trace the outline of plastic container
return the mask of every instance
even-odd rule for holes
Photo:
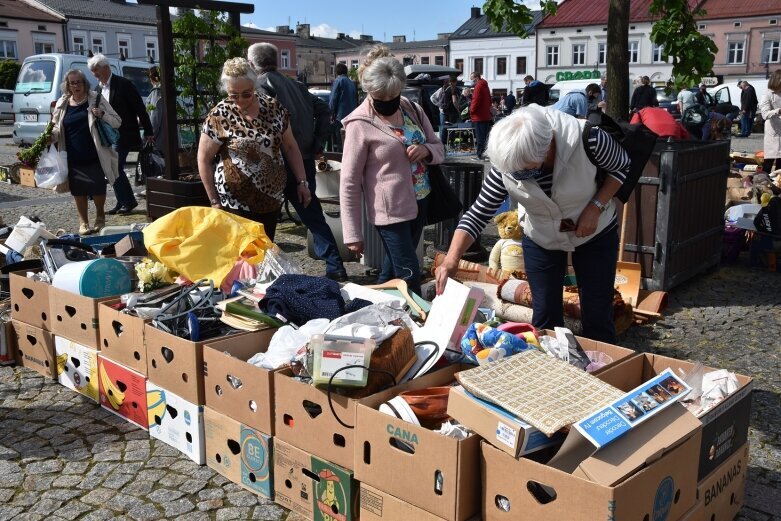
[[[588,365],[585,370],[590,373],[607,365],[613,363],[613,358],[609,355],[603,352],[597,351],[585,351],[585,352],[591,362]]]
[[[314,335],[309,343],[309,348],[313,355],[313,369],[312,374],[314,386],[327,386],[332,377],[331,385],[339,387],[366,387],[369,370],[364,369],[369,367],[371,355],[375,347],[375,341],[371,339],[330,335]],[[363,366],[346,369],[342,369],[349,366]]]
[[[57,270],[52,281],[52,286],[74,293],[93,298],[101,298],[130,292],[132,288],[131,277],[123,264],[115,259],[102,258],[87,261],[73,262],[64,265]]]

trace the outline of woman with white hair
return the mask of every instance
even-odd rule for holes
[[[284,197],[283,193],[287,179],[282,152],[289,161],[297,182],[297,195],[304,206],[309,204],[311,197],[307,184],[302,158],[290,126],[288,113],[276,99],[255,90],[256,73],[245,58],[234,58],[226,61],[223,67],[221,80],[227,96],[210,111],[204,123],[198,149],[198,168],[212,207],[223,209],[263,224],[267,236],[273,241]],[[218,153],[220,158],[215,164],[214,158]]]
[[[362,220],[362,200],[365,200],[367,220],[375,226],[383,243],[386,254],[378,282],[384,282],[393,278],[403,278],[412,292],[420,293],[420,264],[415,250],[425,225],[429,193],[431,189],[428,177],[428,165],[441,163],[444,156],[444,148],[421,107],[400,96],[406,81],[403,65],[391,56],[387,46],[374,46],[359,69],[358,74],[363,89],[369,96],[342,122],[346,131],[340,178],[341,218],[344,244],[356,254],[362,254],[364,247]]]
[[[456,272],[459,260],[508,196],[518,207],[524,232],[523,247],[525,268],[533,299],[533,325],[539,329],[563,326],[563,282],[566,274],[568,253],[571,253],[581,299],[583,332],[586,337],[614,344],[613,302],[618,243],[616,213],[613,197],[625,180],[630,162],[624,150],[606,133],[597,127],[591,130],[587,145],[606,176],[597,176],[597,169],[589,159],[582,138],[585,120],[574,118],[556,110],[542,108],[533,104],[516,111],[496,124],[490,134],[487,151],[493,165],[484,182],[476,201],[460,221],[445,259],[435,272],[437,293],[441,295],[448,277]]]

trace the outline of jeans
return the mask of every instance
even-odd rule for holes
[[[610,230],[601,232],[599,236],[576,248],[572,256],[580,297],[583,337],[614,344],[616,340],[613,303],[618,243],[617,226]],[[563,326],[563,284],[567,266],[567,252],[563,251],[544,249],[532,241],[527,235],[522,239],[525,267],[533,298],[533,325],[538,328],[552,329],[557,326]]]
[[[312,198],[310,203],[306,208],[298,201],[297,186],[295,177],[289,167],[287,183],[284,194],[292,205],[306,227],[312,232],[315,254],[326,263],[326,273],[346,273],[333,233],[325,220],[321,204],[315,193],[316,189],[316,173],[315,162],[313,158],[308,158],[303,160],[309,188]]]
[[[490,126],[490,121],[473,121],[472,125],[475,131],[475,135],[477,152],[478,157],[482,158],[486,150],[487,142]]]
[[[752,129],[756,111],[753,110],[744,112],[741,116],[740,122],[741,128],[741,136],[748,137],[751,133]]]
[[[421,291],[421,281],[420,262],[417,255],[417,246],[425,225],[428,202],[428,197],[417,201],[418,213],[417,217],[411,220],[382,226],[376,226],[386,253],[378,280],[379,284],[395,278],[401,278],[407,282],[408,289],[420,295]]]
[[[446,130],[445,126],[446,116],[444,111],[440,110],[439,113],[439,133],[441,142],[445,145],[446,139]]]
[[[131,207],[137,205],[137,202],[128,178],[124,170],[126,161],[129,151],[129,147],[125,146],[117,146],[118,160],[118,177],[113,186],[118,205],[126,207]]]

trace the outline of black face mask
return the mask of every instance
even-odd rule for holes
[[[375,110],[380,114],[384,116],[390,116],[394,114],[399,108],[400,104],[400,95],[392,99],[386,101],[378,100],[373,98],[372,103]]]

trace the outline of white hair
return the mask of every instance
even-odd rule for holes
[[[109,62],[107,57],[101,53],[97,53],[92,57],[88,59],[87,64],[89,69],[93,72],[96,68],[109,67]]]
[[[489,135],[486,152],[491,159],[492,164],[501,172],[508,173],[528,168],[543,162],[549,149],[553,136],[552,125],[548,120],[544,110],[538,105],[533,104],[517,109],[494,125]]]
[[[392,57],[380,57],[371,62],[362,72],[361,81],[362,90],[372,95],[385,96],[396,96],[400,94],[406,83],[406,76],[404,71],[404,67],[399,61]]]

